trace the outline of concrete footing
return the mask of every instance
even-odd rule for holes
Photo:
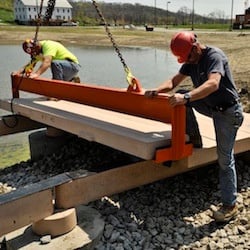
[[[47,128],[47,129],[34,132],[29,135],[30,154],[31,160],[35,161],[47,155],[50,155],[59,150],[62,146],[66,144],[68,140],[72,135],[66,133],[60,130],[57,130],[53,128]]]
[[[16,249],[29,250],[38,250],[42,249],[51,250],[57,250],[68,249],[72,250],[76,249],[80,250],[91,249],[97,244],[103,233],[104,227],[104,222],[99,213],[94,209],[83,205],[76,208],[77,220],[77,225],[74,229],[67,233],[57,237],[52,237],[51,235],[39,236],[32,231],[32,226],[25,227],[5,235],[5,245],[3,249],[10,250]]]
[[[74,229],[77,224],[76,209],[74,208],[69,208],[71,209],[62,210],[58,210],[54,212],[54,214],[32,224],[32,229],[35,234],[43,236],[45,235],[49,235],[53,237],[59,236],[67,233]]]

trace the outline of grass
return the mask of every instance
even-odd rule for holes
[[[193,26],[194,29],[209,30],[227,31],[228,31],[230,26],[230,24],[229,23],[223,24],[219,23],[209,24],[196,24],[196,22]],[[192,25],[190,24],[186,25],[168,25],[168,29],[191,29]],[[163,29],[166,26],[162,26]]]
[[[72,33],[78,34],[83,32],[87,35],[88,34],[95,34],[105,33],[105,27],[101,26],[81,26],[73,27],[75,26],[70,27],[54,26],[40,26],[39,28],[39,32],[45,32],[58,33],[58,34],[67,32]],[[111,27],[110,29],[112,33],[114,33],[118,35],[125,35],[150,36],[154,35],[159,32],[143,32],[146,31],[141,29],[129,30],[125,29],[122,27]],[[35,26],[13,25],[9,25],[7,26],[3,26],[1,27],[1,31],[10,31],[27,32],[31,32],[36,30]],[[229,26],[227,25],[198,25],[194,27],[196,28],[195,29],[203,30],[201,29],[208,30],[212,30],[223,31],[227,32],[229,30]],[[168,30],[170,31],[173,30],[178,29],[187,30],[191,30],[190,26],[186,25],[181,25],[183,26],[169,26]],[[163,28],[162,26],[163,30],[164,32],[164,26]]]
[[[105,27],[103,26],[72,26],[68,27],[56,26],[41,26],[40,29],[42,31],[49,32],[53,32],[64,33],[66,28],[67,29],[72,33],[77,33],[82,32],[82,29],[84,29],[84,32],[91,33],[101,30],[105,29]],[[2,21],[9,22],[10,25],[4,28],[6,30],[10,30],[17,29],[20,31],[27,31],[34,30],[36,26],[33,26],[17,25],[13,23],[13,19],[8,18],[8,16],[5,11],[4,11],[0,9],[0,18]],[[224,31],[228,31],[230,27],[230,24],[195,24],[194,27],[194,31],[195,29],[204,30],[213,30]],[[168,25],[168,30],[176,29],[191,30],[191,25]],[[120,31],[124,30],[122,26],[118,27],[109,27],[111,31],[112,30]],[[136,32],[138,32],[138,30],[130,30],[131,33]],[[160,28],[166,28],[163,26],[156,26]],[[155,32],[147,32],[151,34]]]
[[[25,133],[18,133],[20,134],[11,135],[7,135],[8,139],[4,139],[5,142],[1,141],[0,144],[0,156],[1,154],[0,161],[0,169],[18,163],[22,161],[26,161],[31,158],[30,157],[30,152],[29,148],[28,139],[24,134]]]
[[[82,34],[87,36],[90,35],[102,35],[102,34],[106,35],[105,28],[102,26],[81,26],[73,27],[75,26],[69,27],[55,26],[40,26],[39,29],[39,33],[51,33],[60,35],[61,34],[69,33],[74,34]],[[141,29],[129,30],[123,29],[123,27],[111,27],[110,30],[112,34],[124,36],[136,36],[149,37],[154,36],[161,35],[161,32],[144,32],[146,31]],[[35,26],[13,25],[7,25],[9,26],[5,26],[1,27],[1,31],[15,32],[24,33],[33,32],[35,33],[36,28]]]
[[[1,9],[0,7],[0,23],[8,23],[13,24],[14,20],[14,18],[13,11],[6,9]]]

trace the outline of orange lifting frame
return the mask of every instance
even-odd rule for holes
[[[33,79],[28,78],[17,75],[11,75],[12,83],[12,90],[13,98],[19,98],[19,92],[20,90],[46,96],[79,103],[119,112],[159,121],[171,124],[172,126],[172,131],[171,146],[166,148],[156,150],[155,158],[154,160],[158,163],[175,160],[178,160],[187,157],[192,154],[192,144],[186,144],[186,137],[185,133],[186,127],[186,119],[185,106],[183,105],[177,106],[173,108],[169,104],[167,96],[163,94],[152,98],[145,97],[143,91],[134,91],[130,88],[126,89],[121,89],[87,84],[83,83],[75,83],[41,78]]]

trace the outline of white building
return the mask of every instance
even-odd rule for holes
[[[38,17],[40,10],[40,6],[41,0],[14,0],[14,15],[15,21],[21,24],[30,24],[35,21]],[[54,10],[52,15],[51,20],[70,21],[71,21],[72,17],[72,7],[67,0],[56,0]],[[46,11],[48,4],[48,0],[44,0],[43,2],[43,6],[41,16],[43,18],[46,12]]]

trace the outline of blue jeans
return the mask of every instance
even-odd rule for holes
[[[76,63],[66,60],[53,60],[51,64],[52,78],[53,79],[68,81],[70,81],[76,76],[79,71],[79,65]]]
[[[187,109],[192,109],[191,106],[200,113],[207,116],[211,117],[213,120],[216,137],[218,161],[220,169],[219,170],[219,179],[221,194],[221,200],[223,205],[230,206],[236,204],[237,194],[237,176],[235,167],[234,150],[234,145],[237,132],[243,121],[243,112],[241,104],[238,103],[222,112],[220,111],[214,111],[203,102],[199,100],[190,103],[191,107],[187,107]],[[197,122],[193,113],[194,118],[193,123]]]

